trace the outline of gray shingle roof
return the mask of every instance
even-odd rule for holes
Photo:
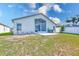
[[[39,15],[43,15],[45,17],[50,21],[56,25],[58,24],[54,23],[51,19],[49,19],[50,18],[45,15],[41,13],[38,14],[34,14],[29,16],[26,16],[18,18],[13,19],[12,22],[16,20],[20,20],[20,19],[29,17]]]

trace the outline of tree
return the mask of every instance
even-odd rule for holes
[[[67,23],[70,23],[72,21],[70,20],[66,20]]]
[[[60,30],[61,34],[64,30],[65,28],[62,24],[61,28],[61,32]]]
[[[76,17],[73,17],[71,22],[74,24],[72,25],[76,24],[76,19],[77,21]]]
[[[79,16],[77,16],[77,18],[76,25],[79,21]]]
[[[72,22],[73,25],[76,25],[79,21],[79,15],[78,15],[74,17],[73,16],[70,20],[66,20],[67,24],[68,23]]]

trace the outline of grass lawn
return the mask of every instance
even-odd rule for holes
[[[68,55],[69,57],[70,55],[75,56],[79,56],[79,35],[67,34],[57,34],[59,35],[47,36],[43,36],[39,35],[26,37],[20,37],[18,38],[10,36],[0,36],[0,55],[3,56],[23,56],[28,55],[37,56],[41,55],[39,56],[47,56],[45,55],[50,56],[56,56],[54,55],[58,56],[60,55],[63,56],[67,55],[66,56]]]

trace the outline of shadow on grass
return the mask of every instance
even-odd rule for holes
[[[79,34],[71,33],[65,33],[63,32],[59,34],[61,34],[72,35],[79,35]]]

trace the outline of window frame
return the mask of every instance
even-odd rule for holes
[[[22,29],[22,25],[23,24],[19,23],[15,26],[17,27],[17,31],[21,30],[19,31],[21,31]]]

